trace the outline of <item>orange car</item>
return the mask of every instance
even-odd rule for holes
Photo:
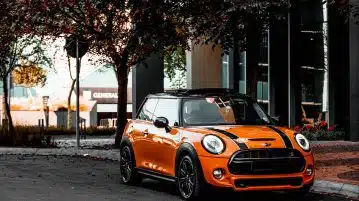
[[[141,181],[144,176],[176,183],[180,194],[185,200],[190,200],[200,197],[207,186],[224,187],[240,191],[266,190],[271,191],[292,191],[302,193],[308,192],[314,180],[314,161],[309,142],[303,135],[282,127],[276,126],[275,120],[266,114],[256,102],[250,98],[230,90],[222,89],[199,89],[193,90],[174,91],[158,94],[149,95],[141,106],[136,119],[128,121],[121,143],[121,173],[123,182],[133,184]]]

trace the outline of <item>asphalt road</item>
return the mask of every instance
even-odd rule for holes
[[[44,200],[48,201],[52,200],[57,201],[80,201],[123,200],[129,201],[133,200],[144,201],[175,201],[180,200],[176,194],[173,186],[161,183],[148,179],[144,180],[141,186],[126,186],[120,183],[119,167],[119,163],[117,162],[95,160],[88,158],[60,157],[48,156],[0,156],[0,200],[9,201],[27,201]],[[251,193],[247,194],[241,193],[231,193],[219,194],[212,200],[238,200],[238,198],[243,201],[247,200],[266,201],[291,201],[296,199],[289,198],[287,194],[267,193]],[[304,200],[308,201],[344,201],[349,199],[328,195],[312,194]]]

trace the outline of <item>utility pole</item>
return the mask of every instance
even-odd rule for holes
[[[79,149],[80,145],[80,110],[79,93],[79,80],[80,68],[79,51],[79,41],[77,37],[76,39],[76,132],[77,146]]]

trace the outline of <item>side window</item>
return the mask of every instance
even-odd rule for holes
[[[170,127],[171,126],[177,126],[179,123],[179,100],[177,99],[159,99],[154,115],[153,119],[157,118],[158,117],[165,117],[168,119]]]
[[[158,100],[159,99],[147,99],[147,100],[143,106],[138,116],[138,119],[150,121],[153,121],[153,113],[156,107]]]

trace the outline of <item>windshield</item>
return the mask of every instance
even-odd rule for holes
[[[263,125],[274,124],[274,122],[262,109],[257,103],[250,100],[246,100],[239,97],[216,97],[205,97],[197,98],[185,99],[183,103],[183,112],[182,110],[183,121],[185,125],[191,125],[195,126],[204,125],[231,125],[235,124],[246,125]]]

